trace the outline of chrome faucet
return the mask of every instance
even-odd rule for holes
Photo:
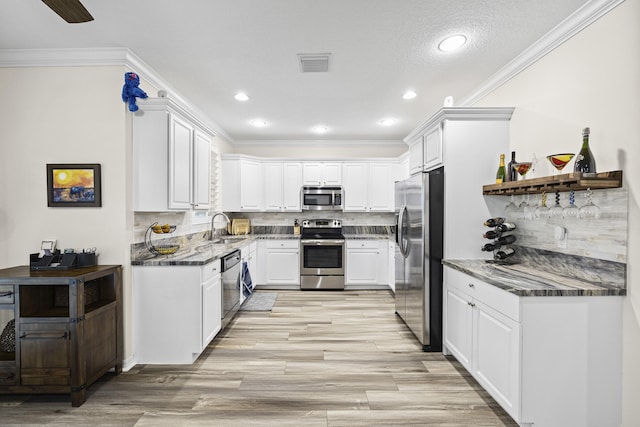
[[[217,212],[212,216],[211,223],[211,231],[210,240],[215,240],[214,238],[216,235],[217,230],[223,230],[221,229],[215,229],[214,226],[214,222],[216,218],[220,215],[224,217],[228,225],[229,222],[230,224],[230,220],[228,216],[223,212]]]

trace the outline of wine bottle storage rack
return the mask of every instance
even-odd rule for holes
[[[563,192],[572,190],[579,191],[589,188],[593,190],[600,189],[618,188],[622,186],[622,170],[614,171],[597,173],[593,176],[578,172],[574,172],[565,174],[536,178],[526,179],[498,184],[483,185],[483,195],[507,195],[536,194],[544,192],[551,193],[557,191]]]

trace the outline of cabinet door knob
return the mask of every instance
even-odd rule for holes
[[[468,305],[472,307],[475,307],[475,303],[471,302],[468,302]]]

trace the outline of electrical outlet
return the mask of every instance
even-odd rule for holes
[[[556,246],[559,248],[566,249],[567,247],[567,231],[564,227],[558,226],[556,226],[554,230],[554,237],[556,242]]]

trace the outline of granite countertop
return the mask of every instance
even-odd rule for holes
[[[444,265],[467,274],[515,295],[520,296],[613,296],[626,295],[626,287],[618,283],[608,281],[597,269],[582,271],[582,278],[571,277],[553,273],[539,268],[533,264],[526,264],[500,265],[482,260],[442,260]]]
[[[395,236],[392,236],[384,234],[355,234],[343,233],[345,239],[350,240],[388,240],[393,238]]]
[[[228,243],[215,243],[205,240],[196,242],[172,255],[154,255],[150,253],[145,249],[140,255],[132,259],[131,265],[138,266],[194,266],[205,265],[223,257],[233,251],[248,245],[255,240],[300,240],[300,235],[284,234],[253,234],[244,236],[222,236],[221,239],[226,239],[232,241]]]

